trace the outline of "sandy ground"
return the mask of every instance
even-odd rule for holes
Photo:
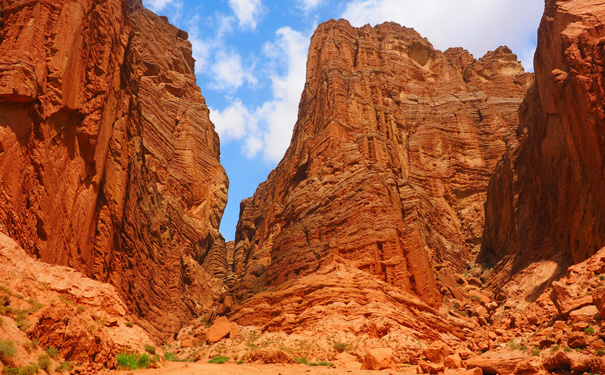
[[[134,375],[227,375],[259,374],[257,375],[296,375],[300,374],[337,375],[352,375],[371,374],[380,375],[401,374],[405,375],[410,374],[416,374],[416,366],[410,367],[409,370],[401,371],[386,370],[380,371],[370,371],[341,369],[322,367],[313,367],[301,365],[266,365],[244,364],[240,365],[232,364],[225,364],[221,365],[217,364],[199,363],[181,363],[169,362],[165,368],[149,370],[125,371],[120,372],[125,375],[133,374]]]

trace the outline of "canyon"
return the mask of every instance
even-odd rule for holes
[[[119,353],[149,353],[157,373],[238,372],[236,362],[252,372],[300,373],[299,366],[325,364],[342,373],[389,369],[403,373],[490,374],[576,374],[605,372],[605,90],[605,4],[598,0],[547,0],[538,35],[534,74],[525,72],[514,53],[504,45],[477,59],[461,47],[440,51],[414,30],[392,23],[354,28],[344,19],[321,23],[310,41],[305,85],[290,146],[276,169],[241,206],[235,241],[226,243],[218,229],[227,200],[228,178],[220,162],[219,140],[197,82],[188,34],[144,8],[140,0],[0,1],[0,305],[1,345],[12,340],[17,356],[0,349],[1,369],[23,368],[50,353],[57,372],[108,374],[119,368]],[[222,368],[195,365],[222,357],[230,362]],[[165,361],[178,359],[199,362],[181,366]]]

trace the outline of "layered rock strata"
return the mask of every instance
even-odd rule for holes
[[[137,325],[133,324],[126,305],[113,286],[93,280],[68,267],[47,264],[36,260],[29,256],[15,241],[0,233],[0,307],[2,315],[2,330],[0,330],[0,340],[9,340],[15,344],[17,351],[11,367],[25,365],[38,359],[39,352],[51,348],[57,349],[57,356],[54,360],[60,363],[66,361],[81,365],[92,365],[97,370],[116,367],[116,354],[127,351],[144,352],[144,346],[153,343],[146,332]],[[6,366],[8,357],[3,357]],[[42,350],[37,350],[39,345]]]
[[[483,247],[480,259],[491,265],[499,263],[492,283],[496,286],[504,285],[510,274],[518,272],[538,259],[553,259],[558,265],[558,272],[553,272],[553,278],[564,272],[567,267],[588,258],[605,244],[605,93],[603,80],[605,61],[605,3],[593,0],[554,1],[548,0],[539,31],[535,62],[536,80],[520,110],[520,125],[508,145],[506,154],[489,186]]]
[[[300,315],[314,304],[305,303],[305,297],[329,286],[333,293],[328,299],[336,304],[344,301],[363,302],[364,285],[382,295],[386,289],[419,297],[422,302],[434,307],[440,306],[444,284],[434,276],[441,267],[462,269],[471,255],[478,252],[483,230],[483,208],[488,182],[505,149],[504,138],[518,126],[517,110],[532,80],[508,48],[501,47],[478,60],[461,48],[440,52],[413,30],[391,23],[354,29],[346,20],[321,24],[312,39],[307,65],[307,79],[291,144],[280,164],[260,186],[253,197],[242,202],[234,252],[233,270],[239,281],[234,283],[233,294],[240,301],[269,288],[270,299],[265,293],[248,301],[235,315],[244,322],[249,320],[271,326],[279,314],[304,321]],[[293,311],[282,302],[295,297],[302,300]],[[259,304],[263,314],[253,316],[244,312]],[[384,299],[394,306],[404,302],[391,296]],[[365,310],[351,308],[346,311],[354,315]],[[359,295],[350,291],[360,287]]]
[[[224,242],[217,230],[226,201],[228,180],[219,160],[219,139],[209,118],[205,101],[195,83],[194,62],[186,33],[170,25],[167,20],[144,9],[140,0],[60,0],[22,1],[0,0],[0,229],[18,241],[27,252],[46,262],[71,266],[93,278],[113,284],[140,321],[156,338],[167,337],[177,332],[183,321],[210,305],[220,288],[226,262]]]

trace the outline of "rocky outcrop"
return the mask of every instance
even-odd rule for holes
[[[560,266],[556,278],[570,265],[588,258],[605,244],[605,93],[603,81],[605,58],[603,51],[605,32],[605,6],[604,2],[579,0],[565,1],[548,0],[539,31],[535,62],[536,80],[520,110],[520,124],[514,137],[510,138],[506,154],[490,184],[486,206],[486,222],[481,260],[491,265],[499,263],[491,282],[496,286],[503,286],[511,273],[516,273],[539,258],[553,260]]]
[[[126,351],[144,352],[144,346],[152,343],[150,337],[140,326],[133,324],[126,305],[113,286],[93,280],[70,268],[43,263],[32,258],[13,240],[0,233],[0,316],[2,320],[2,330],[0,330],[0,340],[12,340],[17,350],[14,366],[27,365],[31,360],[36,361],[39,353],[49,348],[56,348],[57,356],[53,359],[59,363],[67,361],[80,365],[90,365],[96,368],[95,374],[104,368],[116,368],[116,354]]]
[[[461,270],[472,255],[478,252],[482,234],[483,208],[489,178],[505,150],[504,138],[516,127],[518,108],[532,80],[508,48],[502,47],[477,60],[461,48],[440,52],[413,30],[391,23],[357,29],[341,20],[321,24],[312,38],[307,66],[307,79],[291,144],[282,161],[252,197],[242,202],[234,253],[234,271],[239,281],[233,288],[237,301],[241,301],[268,288],[271,299],[264,293],[259,294],[258,301],[250,300],[234,316],[268,324],[285,319],[281,327],[289,327],[290,323],[316,320],[302,313],[315,304],[307,304],[306,296],[318,294],[322,287],[332,289],[326,304],[340,300],[363,305],[364,286],[372,285],[374,291],[392,287],[400,293],[411,293],[430,306],[440,306],[442,282],[434,277],[436,270],[442,266]],[[394,306],[412,296],[385,296],[385,303]],[[357,283],[349,284],[359,270],[374,282],[361,277]],[[285,306],[281,303],[294,298],[301,300],[299,306]],[[346,308],[349,318],[367,309]],[[245,312],[253,308],[264,312],[253,317]]]
[[[0,229],[18,241],[27,252],[46,262],[71,266],[93,278],[113,284],[142,324],[157,338],[174,334],[185,320],[210,305],[221,284],[226,262],[224,242],[217,230],[226,201],[228,180],[219,162],[219,141],[208,116],[208,108],[195,82],[194,63],[186,33],[170,25],[167,20],[144,9],[140,0],[108,0],[101,3],[92,0],[30,1],[0,0]]]

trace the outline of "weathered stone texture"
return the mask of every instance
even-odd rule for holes
[[[354,29],[344,20],[322,23],[312,38],[307,66],[307,81],[303,92],[291,145],[280,164],[260,186],[253,197],[242,201],[234,254],[234,271],[240,283],[234,288],[237,299],[244,299],[267,287],[274,288],[315,273],[332,262],[350,265],[402,291],[415,294],[428,305],[437,306],[441,303],[440,287],[434,269],[443,263],[460,270],[472,255],[478,252],[483,230],[483,208],[488,182],[505,149],[504,139],[518,124],[517,110],[532,80],[508,48],[501,47],[478,60],[461,48],[440,52],[413,30],[391,23]]]
[[[515,136],[510,138],[506,154],[490,184],[486,206],[486,220],[481,259],[490,264],[500,263],[492,283],[500,285],[506,282],[509,274],[517,272],[538,259],[551,259],[558,262],[562,270],[595,254],[605,243],[605,86],[603,82],[605,61],[605,5],[602,1],[590,0],[555,1],[548,0],[538,34],[538,45],[535,58],[536,80],[520,110],[520,123]]]
[[[166,337],[178,331],[182,322],[212,302],[213,296],[219,289],[226,262],[223,239],[217,231],[226,201],[228,180],[219,160],[219,141],[208,115],[208,108],[195,82],[194,63],[186,33],[170,25],[167,20],[144,9],[139,0],[60,0],[24,1],[0,0],[0,229],[18,241],[26,251],[46,262],[72,266],[90,276],[113,284],[149,331],[156,337]]]

